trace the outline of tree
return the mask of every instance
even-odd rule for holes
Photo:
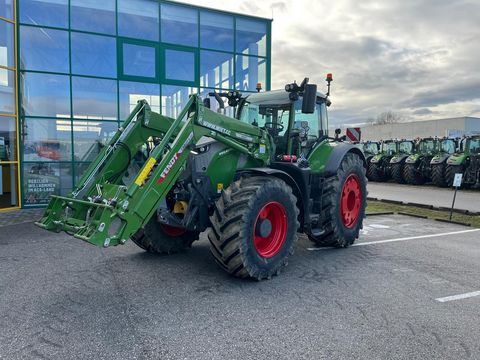
[[[401,114],[389,110],[378,115],[376,118],[374,123],[378,125],[391,124],[400,122],[405,119],[404,118]]]

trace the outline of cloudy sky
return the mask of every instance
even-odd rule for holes
[[[326,72],[333,72],[334,78],[330,119],[338,123],[360,123],[385,111],[392,110],[401,114],[407,119],[418,120],[462,116],[480,116],[480,0],[386,0],[380,1],[358,0],[222,0],[190,0],[194,4],[271,18],[273,12],[272,87],[278,88],[295,79],[301,81],[305,75],[323,88]]]

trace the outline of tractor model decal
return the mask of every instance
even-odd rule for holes
[[[157,183],[157,184],[161,184],[169,173],[175,164],[178,159],[182,154],[185,149],[191,141],[193,137],[193,133],[191,133],[186,140],[177,153],[175,153],[162,172]]]

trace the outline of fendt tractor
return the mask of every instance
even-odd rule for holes
[[[447,186],[452,186],[454,181],[455,173],[462,173],[463,177],[462,186],[465,187],[480,187],[480,136],[464,137],[460,144],[460,152],[454,154],[449,157],[447,161],[446,176],[446,180]]]
[[[456,153],[458,145],[458,140],[451,138],[443,138],[440,140],[438,152],[432,159],[430,163],[431,171],[431,179],[433,184],[440,187],[447,187],[448,185],[446,176],[447,162],[448,158],[455,153]]]
[[[386,140],[381,143],[381,151],[371,159],[368,169],[368,179],[372,181],[381,182],[387,181],[392,177],[394,168],[391,166],[398,164],[396,162],[392,164],[391,161],[396,155],[399,159],[403,159],[403,155],[411,154],[414,147],[414,142],[409,140]],[[397,162],[402,163],[404,161],[402,160]]]
[[[146,101],[140,101],[117,132],[92,163],[73,191],[66,196],[53,196],[43,216],[36,224],[45,229],[58,232],[63,231],[89,243],[104,247],[123,244],[129,239],[146,251],[158,253],[174,253],[189,248],[202,232],[207,231],[211,253],[220,267],[236,277],[262,279],[278,274],[287,263],[287,258],[292,254],[298,232],[303,233],[319,246],[347,247],[357,239],[363,223],[366,203],[366,163],[362,152],[354,146],[328,137],[327,109],[332,78],[329,73],[327,95],[317,92],[317,86],[304,81],[300,84],[289,84],[282,90],[243,95],[236,91],[210,94],[219,105],[220,113],[210,109],[210,98],[202,100],[194,94],[175,120],[152,111]],[[224,99],[235,109],[235,119],[225,115]]]
[[[368,167],[370,166],[370,162],[373,157],[374,156],[378,154],[380,150],[380,143],[375,141],[362,141],[364,142],[355,143],[355,147],[356,145],[363,153],[365,157],[367,164],[367,175],[368,173]]]
[[[412,140],[407,140],[403,139],[405,140],[398,141],[398,150],[396,154],[391,158],[390,163],[390,168],[391,178],[396,182],[400,184],[404,184],[406,182],[403,175],[405,163],[407,158],[412,154],[415,149],[415,142]]]
[[[421,185],[432,180],[432,175],[431,160],[439,153],[440,141],[438,138],[423,138],[417,144],[415,152],[406,159],[403,175],[406,182],[412,185]]]

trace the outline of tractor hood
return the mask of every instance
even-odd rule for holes
[[[409,155],[401,153],[400,154],[394,155],[390,161],[391,164],[396,164],[401,162],[405,160]]]
[[[448,159],[450,155],[445,153],[441,153],[443,154],[438,154],[432,158],[431,163],[432,164],[439,164],[444,162]]]
[[[447,163],[449,165],[460,165],[464,164],[468,156],[468,155],[461,153],[457,153],[452,155],[448,158]]]
[[[413,154],[409,156],[408,156],[406,160],[406,163],[413,164],[420,160],[421,159],[423,155],[419,154]]]
[[[292,103],[289,97],[289,93],[284,90],[275,90],[271,91],[263,92],[251,94],[246,97],[246,99],[249,103],[267,105],[282,105]],[[326,99],[326,95],[320,92],[317,92],[317,99]]]

